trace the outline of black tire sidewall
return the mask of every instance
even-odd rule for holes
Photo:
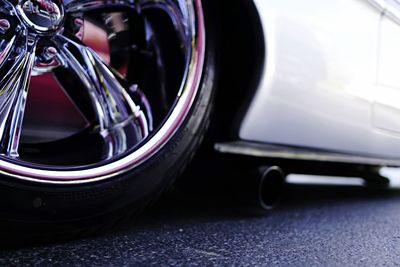
[[[160,194],[183,170],[185,165],[189,163],[201,141],[208,123],[212,107],[214,93],[215,63],[215,45],[211,25],[211,19],[208,15],[208,8],[207,1],[203,1],[206,27],[206,48],[205,62],[198,92],[190,111],[184,122],[169,141],[153,156],[137,167],[121,175],[100,182],[80,185],[47,185],[39,183],[26,183],[14,178],[5,177],[0,182],[0,238],[15,232],[25,236],[29,235],[59,232],[76,231],[115,220],[119,218],[121,214],[139,211]]]

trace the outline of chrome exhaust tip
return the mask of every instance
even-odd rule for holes
[[[271,210],[277,206],[281,200],[285,185],[286,177],[282,169],[277,166],[264,166],[259,168],[254,172],[250,176],[246,181],[242,181],[241,190],[239,187],[238,191],[241,201],[250,211],[254,211],[258,213],[263,213]]]
[[[285,176],[283,172],[278,166],[272,166],[274,167],[261,168],[264,170],[260,170],[258,189],[259,202],[262,207],[266,210],[270,210],[277,206],[281,199],[284,190],[285,180]]]

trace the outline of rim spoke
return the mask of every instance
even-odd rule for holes
[[[12,50],[13,47],[16,41],[16,36],[13,36],[10,40],[6,41],[7,40],[3,40],[3,42],[0,42],[4,47],[4,48],[0,53],[0,67],[1,69],[10,57]]]
[[[113,149],[108,149],[114,154],[126,149],[126,138],[120,129],[131,122],[134,122],[138,129],[136,134],[139,141],[147,136],[151,127],[142,110],[132,99],[113,72],[105,65],[97,54],[89,48],[81,44],[63,36],[59,36],[56,41],[61,55],[74,74],[79,78],[80,82],[89,95],[96,119],[100,127],[100,131],[107,142],[110,135]],[[63,86],[68,95],[70,91],[75,89]]]
[[[134,8],[137,0],[82,0],[68,0],[70,1],[65,1],[66,3],[65,7],[66,11],[66,12],[73,13],[83,13],[94,10],[106,8]]]
[[[8,15],[13,15],[14,13],[14,7],[11,3],[6,0],[2,0],[0,4],[0,13]]]
[[[22,53],[14,59],[6,60],[9,58],[4,54],[10,54],[10,48],[3,50],[2,55],[2,60],[1,64],[4,70],[9,65],[10,67],[7,72],[0,81],[0,135],[1,153],[11,157],[18,157],[18,149],[26,101],[30,81],[31,73],[35,60],[35,54],[36,42],[33,40],[27,40],[25,53]]]
[[[189,17],[190,13],[187,6],[183,5],[180,1],[170,0],[161,0],[163,1],[155,0],[139,0],[140,10],[153,9],[157,9],[162,10],[167,13],[169,17],[172,21],[176,30],[180,37],[182,42],[183,41],[191,37],[191,33],[189,30],[190,26],[182,24],[183,21],[190,21]]]

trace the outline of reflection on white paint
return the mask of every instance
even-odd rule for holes
[[[295,184],[318,185],[333,185],[354,186],[364,186],[364,180],[359,177],[344,177],[328,176],[308,175],[292,174],[287,176],[286,181],[290,184]],[[390,181],[390,188],[396,189],[400,189],[400,168],[388,167],[384,167],[380,169],[379,174],[389,179]]]
[[[366,1],[335,0],[331,1],[309,0],[300,1],[284,0],[254,0],[259,11],[266,41],[266,54],[263,76],[256,94],[241,126],[239,134],[241,139],[265,143],[307,147],[361,154],[370,154],[386,156],[397,155],[400,150],[399,139],[376,130],[372,125],[371,114],[371,107],[378,89],[377,82],[377,69],[379,45],[379,27],[382,17],[381,8],[377,8]],[[339,20],[337,14],[341,14]]]
[[[400,168],[386,167],[382,167],[379,174],[390,179],[390,184],[392,188],[396,188],[399,189],[400,187]]]
[[[365,181],[361,178],[353,177],[346,177],[326,176],[308,175],[290,174],[292,175],[288,175],[286,179],[287,183],[294,184],[304,184],[327,185],[336,185],[357,186],[363,186]]]

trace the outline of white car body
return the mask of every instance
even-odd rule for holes
[[[388,158],[400,158],[400,2],[393,0],[334,0],[330,1],[312,0],[297,1],[289,0],[253,0],[259,12],[263,30],[266,50],[262,77],[255,95],[239,129],[239,136],[242,140],[262,143],[318,149],[350,154]]]

